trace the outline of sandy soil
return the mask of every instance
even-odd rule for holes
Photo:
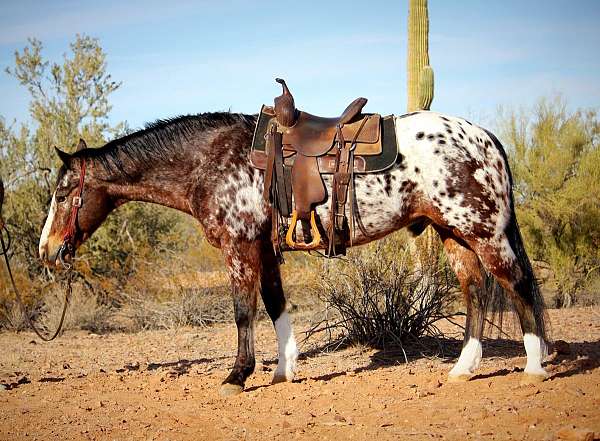
[[[69,333],[50,344],[41,344],[30,333],[0,334],[0,440],[176,440],[357,439],[541,440],[568,439],[567,427],[592,431],[600,438],[600,307],[550,311],[554,339],[569,342],[558,346],[547,366],[552,378],[538,385],[522,386],[519,382],[526,359],[520,341],[486,341],[480,374],[467,383],[448,383],[445,377],[461,346],[458,338],[427,342],[445,349],[439,357],[425,357],[413,348],[406,362],[403,352],[385,352],[356,347],[325,353],[315,348],[319,341],[304,346],[305,353],[299,365],[298,379],[294,383],[270,385],[276,362],[276,342],[270,323],[263,321],[257,325],[257,368],[243,394],[225,399],[219,396],[218,389],[233,361],[235,346],[235,325],[211,328],[107,335]],[[303,330],[302,317],[295,316],[297,330]]]

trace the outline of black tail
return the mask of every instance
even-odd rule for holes
[[[510,194],[510,205],[511,215],[509,223],[506,230],[506,234],[517,259],[519,266],[523,272],[523,278],[520,283],[524,285],[524,290],[530,297],[526,299],[532,306],[539,336],[546,340],[547,338],[547,318],[544,299],[540,291],[538,282],[534,275],[530,260],[527,255],[516,217],[512,188],[513,184],[513,180],[505,150],[500,142],[494,134],[484,129],[493,142],[503,158],[508,175],[509,181],[511,187]]]
[[[537,327],[538,335],[545,340],[547,339],[547,316],[545,307],[545,303],[540,291],[538,282],[535,276],[529,259],[526,252],[514,210],[513,204],[511,200],[511,207],[513,211],[509,225],[506,232],[520,267],[523,272],[523,279],[521,283],[524,285],[525,290],[531,297],[527,299],[533,307],[533,312]]]

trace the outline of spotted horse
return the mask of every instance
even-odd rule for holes
[[[222,251],[230,279],[238,337],[237,357],[220,390],[225,395],[240,393],[255,367],[254,326],[259,293],[274,324],[278,342],[278,363],[272,383],[291,381],[296,373],[297,347],[286,306],[278,260],[271,242],[271,208],[263,196],[264,173],[252,167],[248,160],[257,117],[226,112],[183,116],[150,124],[144,129],[95,148],[87,148],[83,140],[72,155],[56,149],[63,163],[58,173],[57,182],[39,244],[40,258],[51,266],[71,259],[78,246],[88,239],[114,209],[130,201],[145,201],[173,208],[193,216],[202,226],[207,240]],[[519,232],[511,189],[512,180],[503,146],[493,134],[463,119],[432,112],[418,112],[393,118],[400,160],[387,170],[377,173],[354,176],[356,208],[364,227],[354,232],[353,245],[364,244],[404,227],[418,233],[427,225],[432,225],[439,235],[462,288],[468,312],[464,344],[459,359],[449,373],[451,380],[469,379],[481,361],[482,308],[477,300],[484,289],[483,270],[493,275],[513,301],[523,333],[527,359],[524,376],[527,381],[540,381],[548,376],[542,365],[546,351],[543,303]],[[328,203],[316,206],[316,214],[325,229],[331,217]]]

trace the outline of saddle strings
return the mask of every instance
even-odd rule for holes
[[[354,152],[356,148],[356,143],[359,135],[366,123],[371,117],[370,115],[366,115],[363,119],[351,142],[350,151],[349,162],[351,171],[350,172],[350,187],[349,191],[350,207],[350,220],[349,224],[350,234],[350,246],[353,247],[353,240],[355,236],[355,220],[354,216],[355,210],[359,210],[358,209],[355,198],[355,187],[354,176],[355,172],[354,161]]]

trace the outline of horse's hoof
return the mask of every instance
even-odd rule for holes
[[[243,390],[243,386],[233,384],[225,383],[221,385],[220,390],[220,395],[224,397],[232,396],[240,394]]]
[[[521,379],[520,384],[523,385],[527,385],[538,384],[544,381],[548,378],[548,374],[546,373],[524,373]]]
[[[285,374],[275,374],[272,380],[272,384],[277,384],[287,382],[291,382],[292,380],[288,378]]]
[[[448,378],[448,382],[453,383],[463,383],[468,381],[472,379],[474,375],[475,374],[461,374],[457,375],[449,375]]]

